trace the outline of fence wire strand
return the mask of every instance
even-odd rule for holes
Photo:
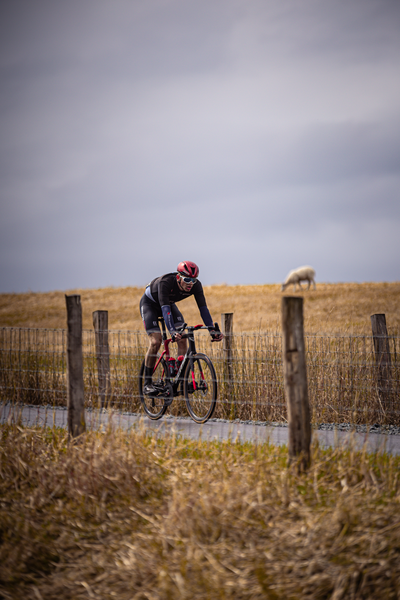
[[[386,368],[384,381],[375,355],[372,336],[348,335],[305,335],[305,345],[309,399],[313,423],[331,422],[374,423],[400,425],[399,397],[400,393],[399,336],[387,337],[390,350],[390,365]],[[232,335],[229,362],[222,344],[211,344],[208,334],[199,333],[196,338],[197,349],[210,357],[216,369],[219,390],[215,418],[273,422],[287,421],[287,414],[283,380],[282,347],[281,333],[264,332]],[[67,406],[66,330],[0,328],[0,401],[29,405]],[[144,332],[122,331],[108,331],[110,369],[106,393],[106,404],[114,409],[134,413],[141,412],[138,388],[138,373],[149,342]],[[98,408],[100,399],[94,331],[83,330],[82,340],[83,345],[85,408]],[[184,399],[178,396],[168,411],[174,416],[187,415]]]

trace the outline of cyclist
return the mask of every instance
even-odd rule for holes
[[[184,323],[183,315],[176,306],[177,302],[194,295],[197,304],[203,321],[207,327],[212,338],[216,341],[222,341],[223,333],[215,331],[213,322],[207,306],[202,285],[198,279],[199,269],[195,263],[190,261],[183,261],[178,264],[177,271],[160,276],[147,285],[144,293],[140,301],[140,310],[145,329],[149,337],[149,346],[145,359],[145,378],[143,392],[148,395],[157,392],[152,383],[152,373],[155,365],[157,353],[163,340],[158,322],[158,318],[162,316],[173,340],[177,341],[179,354],[185,354],[187,347],[186,339],[182,339],[181,335],[176,330],[176,325]]]

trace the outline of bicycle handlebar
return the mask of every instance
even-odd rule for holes
[[[193,326],[188,326],[186,322],[176,328],[177,332],[181,335],[181,339],[185,339],[189,337],[189,333],[183,335],[183,331],[186,329],[193,331],[201,329],[205,329],[210,330],[210,328],[202,324],[200,324]],[[220,329],[218,323],[214,323],[214,330],[216,333],[220,333]],[[172,340],[173,344],[175,342],[174,337],[175,336],[172,336]],[[212,342],[216,341],[215,339],[211,339]]]
[[[195,330],[202,329],[209,329],[205,326],[200,324],[195,326],[188,326],[185,322],[184,324],[176,328],[178,333],[181,335],[181,339],[186,339],[189,337],[190,333],[191,332],[189,332],[185,334],[182,332],[186,329],[189,329],[193,331]],[[172,337],[172,342],[175,343],[174,334]]]
[[[188,333],[189,332],[201,329],[205,329],[210,330],[210,327],[200,324],[193,326],[188,326],[187,323],[182,323],[184,324],[176,326],[176,332],[181,335],[181,340],[189,337],[189,333],[183,334],[184,329],[188,329]],[[158,317],[158,321],[162,323],[163,335],[167,334],[166,333],[165,322],[163,316]],[[220,333],[220,329],[218,323],[215,321],[213,330],[217,333]],[[175,343],[174,335],[167,341],[169,342]],[[218,340],[212,339],[211,341],[213,342]]]

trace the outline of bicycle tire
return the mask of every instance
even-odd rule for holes
[[[184,393],[186,405],[190,416],[196,423],[203,424],[211,418],[216,406],[217,396],[217,381],[215,369],[209,357],[202,353],[198,353],[193,356],[193,364],[195,383],[195,387],[193,383],[191,366],[190,361],[185,369],[184,382]]]
[[[145,412],[150,419],[157,420],[161,418],[165,413],[168,407],[163,396],[159,396],[153,397],[144,395],[143,391],[144,375],[144,368],[145,364],[143,360],[140,371],[139,378],[139,394],[141,403]],[[164,386],[167,384],[164,375],[167,371],[167,366],[165,360],[162,358],[153,374],[153,383],[157,385]]]

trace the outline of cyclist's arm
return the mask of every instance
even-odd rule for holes
[[[176,333],[175,326],[170,305],[163,305],[161,308],[163,317],[166,325],[168,329],[171,334],[172,335]]]
[[[208,327],[209,331],[214,330],[214,324],[211,315],[207,306],[202,285],[198,280],[194,287],[194,296],[200,312],[200,314],[205,325]]]
[[[203,292],[200,296],[198,303],[201,316],[205,325],[207,326],[210,334],[214,342],[215,341],[221,341],[223,338],[223,334],[219,331],[215,331],[215,327],[210,313],[208,308],[205,302],[204,294]],[[201,304],[203,300],[204,304]]]
[[[202,319],[205,325],[209,328],[214,329],[214,326],[211,315],[207,306],[205,305],[199,308]]]
[[[161,307],[163,317],[168,330],[172,335],[176,332],[174,320],[172,315],[171,306],[170,294],[173,284],[174,276],[171,274],[167,274],[160,278],[157,284],[158,298],[159,303]]]

